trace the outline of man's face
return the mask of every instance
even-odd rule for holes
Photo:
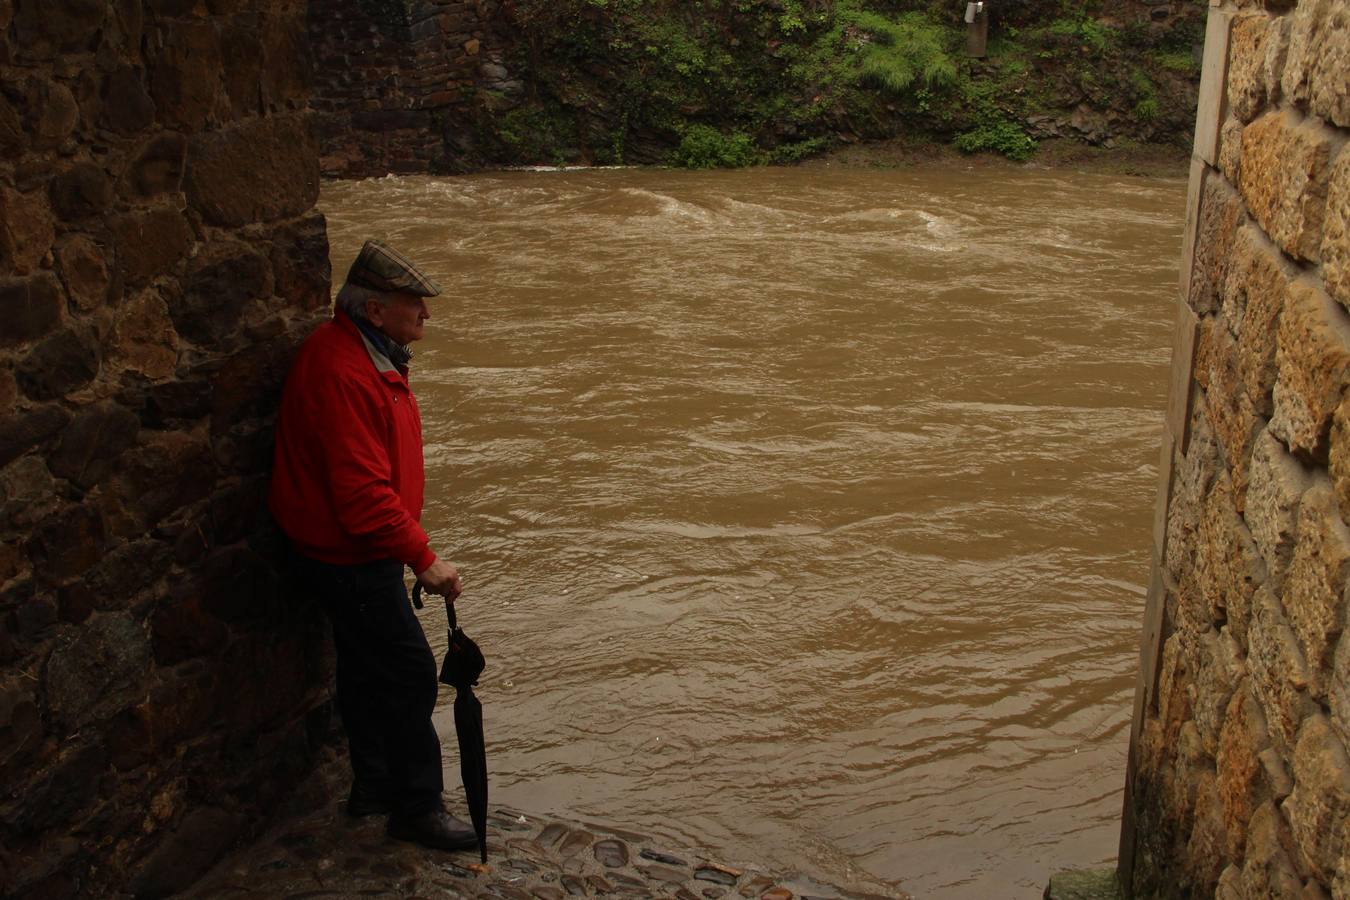
[[[368,304],[368,315],[371,323],[399,345],[406,345],[423,338],[423,323],[431,317],[425,298],[410,294],[400,293],[393,296],[393,301],[386,306],[373,301]]]

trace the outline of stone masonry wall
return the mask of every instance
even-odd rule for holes
[[[316,59],[316,80],[312,106],[318,113],[324,175],[347,178],[452,171],[465,167],[463,160],[470,150],[478,81],[482,75],[505,79],[505,70],[484,51],[484,23],[495,12],[496,0],[310,0],[308,33]]]
[[[1350,0],[1213,0],[1210,10],[1187,215],[1187,232],[1154,540],[1154,569],[1145,617],[1118,875],[1135,897],[1350,898],[1350,636],[1344,636],[1350,603],[1350,182]]]
[[[98,896],[123,891],[156,897],[186,884],[255,824],[309,763],[316,738],[326,735],[327,660],[319,616],[295,606],[276,575],[279,544],[264,509],[271,417],[292,349],[328,307],[330,282],[325,222],[313,209],[319,185],[318,148],[305,107],[310,87],[303,0],[0,0],[0,895],[19,897]]]

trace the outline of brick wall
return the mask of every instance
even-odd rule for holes
[[[455,171],[466,166],[462,160],[471,155],[477,84],[483,73],[504,77],[505,70],[484,50],[485,21],[496,10],[495,0],[309,0],[308,33],[317,65],[312,107],[316,110],[322,149],[321,166],[325,176],[355,178],[381,175]]]
[[[1210,10],[1187,215],[1187,231],[1154,539],[1154,568],[1146,613],[1128,773],[1119,875],[1136,897],[1350,897],[1350,637],[1342,639],[1350,598],[1350,238],[1350,0],[1213,0]]]
[[[260,819],[309,762],[316,734],[325,732],[327,665],[319,616],[296,606],[276,575],[279,544],[263,506],[274,407],[292,350],[329,304],[329,273],[324,220],[312,210],[319,189],[318,148],[305,107],[310,83],[302,0],[0,0],[0,644],[0,894],[25,897],[96,896],[122,889],[155,896],[186,884]]]

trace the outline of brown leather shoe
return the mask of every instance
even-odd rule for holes
[[[446,850],[463,850],[477,847],[477,838],[471,826],[451,816],[443,808],[437,808],[422,814],[411,816],[391,816],[388,822],[387,835],[397,840],[417,843],[430,848]]]

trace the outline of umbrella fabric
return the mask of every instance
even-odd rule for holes
[[[479,844],[481,862],[486,863],[486,825],[488,794],[486,757],[481,704],[472,689],[485,667],[485,662],[481,649],[458,627],[453,602],[445,598],[449,634],[446,654],[438,680],[455,688],[454,718],[459,748],[461,775],[470,816]],[[421,583],[414,588],[414,603],[420,603]]]

